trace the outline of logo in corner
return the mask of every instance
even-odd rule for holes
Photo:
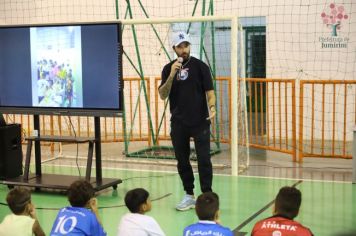
[[[321,13],[321,17],[323,22],[327,27],[332,29],[332,36],[338,36],[337,31],[341,29],[342,25],[342,21],[346,21],[349,17],[347,14],[343,5],[338,5],[338,6],[334,3],[329,4],[329,8]]]

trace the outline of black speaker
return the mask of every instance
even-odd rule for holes
[[[18,124],[5,125],[7,126],[0,127],[0,179],[5,179],[18,177],[18,176],[22,175],[22,157],[23,159],[21,140],[21,126],[22,125]]]

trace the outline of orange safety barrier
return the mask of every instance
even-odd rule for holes
[[[340,158],[352,158],[351,152],[347,153],[347,140],[346,136],[347,132],[347,125],[354,125],[356,122],[356,104],[355,100],[356,88],[356,80],[302,80],[300,83],[300,97],[299,130],[299,154],[298,158],[299,162],[303,162],[303,157],[317,157]],[[304,101],[307,104],[311,104],[311,114],[307,114],[310,119],[310,139],[306,141],[304,137],[306,127],[304,113],[305,108]],[[321,116],[321,141],[314,136],[317,129],[315,125],[317,115]],[[337,153],[336,144],[340,139],[336,139],[336,134],[341,127],[342,131],[341,150]],[[331,121],[331,125],[328,125],[327,118],[328,114],[330,116],[326,106],[328,99],[332,103],[328,103],[332,110]],[[354,114],[351,121],[347,120],[347,114],[350,113],[349,109],[353,109]],[[315,96],[316,86],[321,86],[321,95]],[[348,87],[354,85],[354,94],[349,95],[348,91]],[[348,106],[348,98],[353,95],[352,99],[355,104],[350,104],[355,107]],[[311,87],[311,95],[306,93],[307,86]],[[321,104],[316,105],[317,98],[321,97]],[[308,151],[304,150],[307,143],[311,146]],[[331,139],[326,133],[327,131],[331,132]],[[337,100],[340,95],[344,98],[338,101]],[[331,141],[331,148],[326,143]],[[332,93],[327,93],[326,90],[332,90]],[[337,87],[341,87],[340,91]],[[341,121],[337,121],[338,118]]]
[[[130,141],[148,141],[149,145],[152,142],[151,137],[151,131],[149,122],[150,122],[147,111],[145,98],[141,89],[141,85],[142,81],[141,78],[124,78],[125,88],[125,93],[124,98],[125,105],[126,123],[127,131],[131,131],[129,135],[130,137]],[[151,89],[150,82],[149,78],[145,78],[145,83],[147,94],[148,103],[150,107],[152,116],[152,108],[150,103],[151,99]],[[137,110],[135,113],[136,107],[137,105]],[[133,117],[136,115],[139,117]]]
[[[257,148],[291,154],[293,158],[293,161],[296,161],[296,127],[295,80],[289,79],[281,79],[247,78],[246,81],[248,97],[247,100],[249,137],[249,146]]]
[[[356,96],[356,85],[354,92],[350,95],[349,86],[356,84],[356,80],[343,81],[337,80],[300,80],[299,107],[299,146],[297,150],[296,117],[296,90],[295,79],[281,79],[245,78],[248,94],[246,99],[247,105],[247,125],[249,129],[249,146],[257,148],[291,154],[295,162],[298,149],[298,161],[302,162],[304,157],[320,157],[351,158],[346,136],[348,124],[356,121],[356,100],[352,104],[354,113],[352,122],[346,114],[350,112],[350,104],[347,99],[351,96]],[[141,78],[125,78],[125,109],[127,130],[131,141],[144,141],[151,145],[151,135],[150,122],[146,109],[146,102],[141,89],[142,83]],[[214,138],[219,137],[219,141],[223,143],[231,143],[231,82],[229,77],[220,77],[216,79],[217,111],[217,119],[213,121],[212,131]],[[169,129],[169,108],[165,109],[166,104],[159,98],[158,89],[160,78],[154,78],[152,82],[149,78],[145,78],[145,83],[147,90],[147,97],[150,108],[157,144],[162,140],[170,140]],[[41,116],[41,133],[48,135],[73,135],[73,131],[65,117],[57,116]],[[124,142],[123,118],[118,118],[102,118],[102,142]],[[80,137],[88,137],[93,135],[93,119],[89,117],[77,117],[72,118],[75,129],[76,135]],[[8,122],[21,123],[23,128],[23,135],[29,136],[33,133],[32,115],[15,115],[9,114],[4,117]],[[317,114],[319,115],[321,124],[320,130],[321,134],[321,140],[317,140],[315,123]],[[342,117],[342,140],[336,136],[339,127],[335,122]],[[328,126],[327,122],[327,106],[332,107],[332,120]],[[321,96],[315,96],[316,86],[321,86]],[[305,118],[304,113],[308,107],[303,104],[311,104],[311,110]],[[343,96],[342,104],[337,100],[340,95],[337,91],[341,91]],[[337,152],[337,143],[340,139],[341,145],[341,151]],[[310,130],[310,139],[305,139],[305,132]],[[311,93],[306,96],[306,90],[311,86]],[[155,90],[151,94],[151,82]],[[307,118],[310,126],[304,125]],[[305,145],[310,145],[309,150],[305,150]],[[327,138],[327,132],[331,133],[330,139]],[[336,111],[342,105],[341,113]],[[238,97],[242,97],[240,87]],[[55,144],[50,144],[53,152]],[[151,104],[151,95],[154,100],[154,104]],[[327,89],[334,91],[327,93]],[[316,104],[317,98],[320,103]],[[64,121],[68,125],[63,125]],[[342,89],[338,89],[341,85]]]

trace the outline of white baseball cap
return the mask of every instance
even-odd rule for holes
[[[172,38],[172,46],[177,46],[183,42],[187,42],[190,43],[190,38],[188,34],[183,31],[181,31],[176,33],[175,33]]]

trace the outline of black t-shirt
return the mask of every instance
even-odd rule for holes
[[[209,116],[206,95],[206,91],[213,90],[213,84],[211,74],[208,66],[203,62],[191,56],[189,61],[181,63],[184,65],[181,70],[176,73],[169,96],[171,115],[172,113],[171,121],[176,121],[180,122],[184,125],[191,127],[200,125],[204,123],[211,123],[205,119]],[[162,75],[161,86],[166,82],[171,70],[171,65],[176,61],[174,60],[163,67]]]

